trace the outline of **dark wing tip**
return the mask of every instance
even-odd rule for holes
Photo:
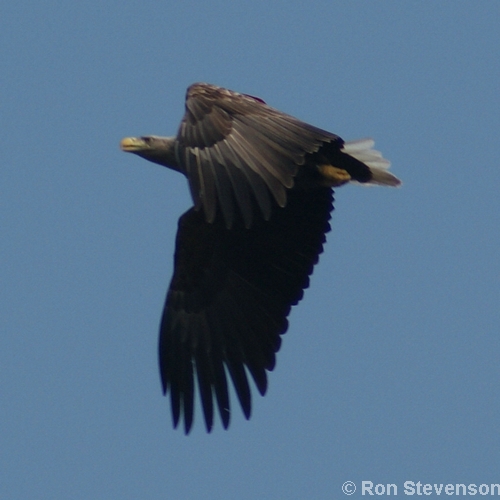
[[[204,214],[191,209],[180,218],[176,246],[174,276],[167,296],[160,334],[160,368],[164,391],[170,394],[174,428],[184,419],[184,429],[187,435],[193,427],[195,377],[207,432],[213,430],[215,406],[217,406],[223,428],[229,427],[231,413],[227,377],[230,377],[245,418],[251,417],[252,401],[248,374],[252,377],[260,394],[265,395],[268,385],[266,372],[274,368],[276,355],[281,343],[281,336],[287,329],[287,317],[292,306],[301,299],[318,256],[322,252],[332,208],[332,193],[330,189],[320,188],[313,191],[290,190],[286,209],[275,207],[269,222],[259,218],[249,230],[240,217],[231,229],[226,229],[223,218],[217,217],[213,224],[205,223]]]

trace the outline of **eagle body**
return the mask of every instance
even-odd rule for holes
[[[373,141],[369,139],[347,143],[336,135],[300,121],[267,105],[262,99],[203,83],[197,83],[187,88],[186,111],[175,137],[146,136],[124,138],[121,143],[121,149],[182,173],[187,177],[194,204],[179,220],[174,261],[174,273],[167,295],[160,327],[159,350],[160,372],[164,393],[170,395],[174,427],[183,419],[186,435],[191,430],[194,413],[195,389],[197,385],[207,432],[212,431],[215,406],[225,429],[229,426],[231,412],[228,391],[228,375],[232,381],[244,414],[249,419],[251,412],[251,396],[248,375],[252,377],[259,392],[264,395],[267,389],[267,371],[273,370],[282,335],[287,331],[290,308],[300,301],[323,248],[333,206],[333,188],[349,182],[397,186],[401,182],[387,170],[390,164],[379,152],[372,149]]]

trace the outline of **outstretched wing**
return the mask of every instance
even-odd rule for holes
[[[174,274],[167,296],[160,329],[159,354],[161,376],[164,392],[170,392],[174,426],[183,416],[186,434],[192,426],[195,395],[195,377],[198,385],[207,431],[212,429],[215,398],[224,427],[229,426],[230,410],[226,372],[230,375],[245,416],[249,418],[251,411],[251,396],[245,367],[252,376],[259,391],[263,395],[267,388],[266,370],[273,370],[275,363],[275,353],[280,349],[281,337],[288,327],[287,317],[292,306],[298,303],[309,284],[309,278],[322,250],[326,232],[330,230],[329,221],[334,199],[330,188],[318,188],[313,190],[292,190],[287,193],[288,200],[286,208],[275,207],[269,222],[255,216],[252,227],[247,229],[239,218],[231,229],[227,229],[221,217],[216,217],[214,223],[207,223],[202,213],[192,208],[180,218],[176,244]]]
[[[227,227],[231,227],[240,211],[247,228],[253,223],[255,201],[264,219],[269,220],[272,211],[273,197],[279,206],[285,206],[287,198],[287,189],[292,187],[299,166],[304,164],[306,155],[317,152],[323,144],[332,142],[342,144],[342,140],[336,135],[312,126],[266,105],[262,100],[211,85],[197,83],[188,88],[186,98],[186,112],[178,132],[175,150],[177,161],[188,178],[192,196],[197,209],[203,207],[207,222],[213,222],[219,205]]]

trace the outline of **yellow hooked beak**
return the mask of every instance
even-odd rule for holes
[[[147,147],[147,142],[142,139],[138,137],[127,137],[122,139],[120,143],[120,147],[122,151],[129,152],[134,152],[138,151],[143,150]]]

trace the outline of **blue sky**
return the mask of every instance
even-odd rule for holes
[[[402,485],[406,481],[429,483],[500,483],[500,338],[500,163],[499,158],[500,4],[496,2],[322,1],[186,1],[30,2],[23,0],[2,5],[0,119],[3,151],[0,185],[0,395],[0,498],[135,499],[139,498],[296,499],[342,498],[341,485],[350,479],[360,488],[361,480]],[[156,354],[158,325],[171,270],[177,219],[191,204],[183,176],[119,151],[118,142],[124,135],[175,134],[183,112],[185,88],[198,80],[259,96],[275,107],[348,139],[371,136],[404,183],[402,189],[343,187],[337,191],[331,234],[304,300],[293,311],[266,398],[255,395],[252,420],[246,421],[238,407],[226,432],[218,420],[212,434],[207,436],[198,411],[190,437],[172,429],[169,402],[161,394]]]

